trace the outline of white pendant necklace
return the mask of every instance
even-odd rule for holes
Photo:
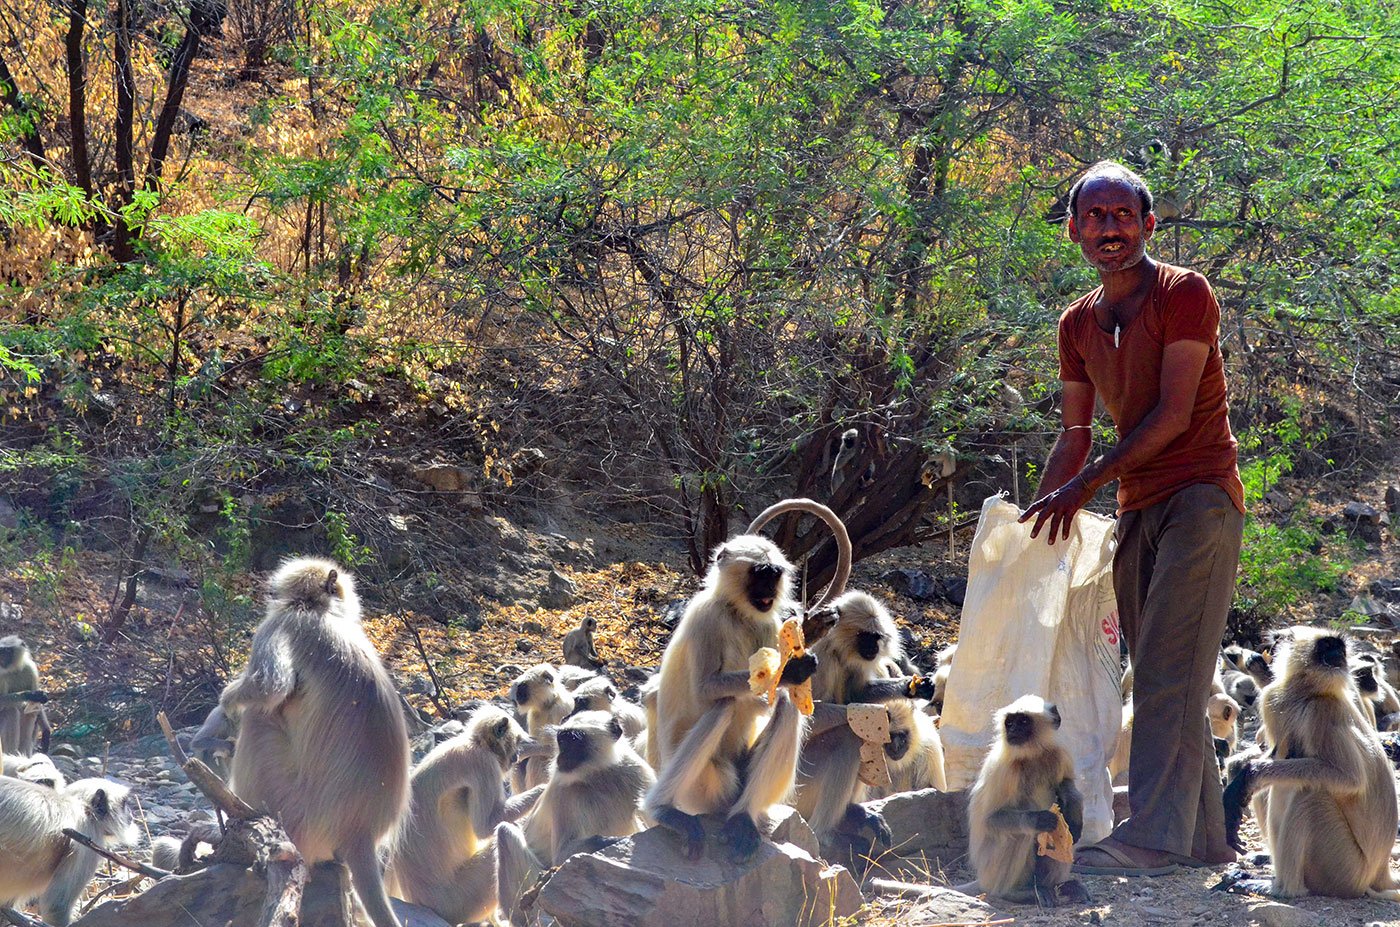
[[[1121,325],[1115,322],[1114,337],[1114,343],[1115,349],[1118,349],[1120,344],[1121,329]]]

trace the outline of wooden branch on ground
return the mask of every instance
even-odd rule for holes
[[[15,927],[49,927],[43,921],[25,914],[12,907],[0,907],[0,918]]]
[[[302,900],[309,875],[309,870],[302,857],[290,843],[284,843],[269,860],[267,866],[267,892],[258,922],[258,927],[298,927]]]
[[[258,816],[258,812],[231,791],[223,781],[199,759],[188,757],[180,746],[165,713],[161,712],[157,718],[173,756],[187,777],[211,802],[215,808],[234,820],[249,820]]]
[[[171,875],[171,873],[128,858],[105,848],[85,835],[71,828],[64,828],[63,833],[70,839],[88,848],[103,857],[125,868],[150,878],[159,879]]]

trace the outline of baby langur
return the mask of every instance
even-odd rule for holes
[[[600,670],[606,662],[600,658],[596,650],[594,638],[597,628],[597,620],[592,617],[585,617],[578,626],[566,634],[562,647],[565,664],[592,670]]]
[[[1241,850],[1238,832],[1244,808],[1252,796],[1267,790],[1267,801],[1253,803],[1275,870],[1269,893],[1284,898],[1311,894],[1341,897],[1368,896],[1400,901],[1400,892],[1389,868],[1390,853],[1397,834],[1397,799],[1393,773],[1377,733],[1364,716],[1348,665],[1346,641],[1334,632],[1299,626],[1275,663],[1282,667],[1275,682],[1265,690],[1260,716],[1274,758],[1256,756],[1230,764],[1233,774],[1223,794],[1228,841]]]
[[[617,717],[623,727],[624,733],[635,749],[646,730],[647,720],[645,712],[638,706],[620,697],[615,685],[607,677],[599,676],[580,685],[574,692],[574,714],[586,711],[602,711]]]
[[[497,904],[494,833],[497,824],[515,820],[535,805],[544,785],[507,800],[503,783],[521,745],[529,736],[508,713],[491,705],[478,708],[468,719],[466,732],[437,746],[417,765],[412,776],[410,809],[400,823],[385,878],[387,890],[403,900],[429,907],[451,924],[477,922],[493,918]]]
[[[254,807],[276,815],[308,865],[336,859],[348,865],[354,889],[375,927],[400,927],[384,889],[376,846],[389,835],[408,804],[409,737],[397,690],[360,624],[361,614],[352,576],[330,561],[306,558],[286,562],[269,581],[267,614],[255,632],[247,668],[223,690],[220,705],[240,722],[231,768],[231,788]]]
[[[227,781],[238,730],[236,720],[220,705],[215,705],[193,737],[190,744],[192,753],[222,779]]]
[[[70,840],[63,832],[66,827],[78,831],[101,847],[134,844],[139,836],[134,821],[135,800],[127,787],[105,779],[82,779],[61,790],[13,779],[0,777],[0,887],[0,906],[11,906],[38,897],[41,920],[52,927],[67,927],[73,917],[76,903],[96,871],[101,858],[94,851]]]
[[[573,853],[586,852],[612,841],[605,839],[628,836],[647,826],[641,811],[642,798],[656,780],[649,766],[635,753],[625,739],[620,720],[604,712],[584,712],[568,718],[556,731],[557,752],[547,785],[522,829],[508,822],[496,827],[499,895],[503,908],[512,909],[520,893],[544,867],[556,866]]]
[[[510,692],[518,715],[523,716],[525,729],[530,736],[542,740],[546,728],[561,722],[574,710],[574,693],[565,687],[557,670],[549,664],[538,664],[520,675],[512,684]],[[512,791],[520,793],[544,783],[548,776],[550,758],[548,751],[519,760],[512,772]]]
[[[1019,903],[1038,903],[1045,907],[1090,900],[1082,884],[1070,878],[1070,864],[1037,854],[1037,834],[1055,832],[1060,822],[1049,806],[1057,803],[1075,842],[1082,833],[1082,799],[1074,781],[1074,767],[1069,753],[1059,744],[1056,732],[1061,720],[1056,707],[1028,694],[995,714],[997,738],[972,789],[969,800],[970,854],[980,887],[990,895]]]
[[[895,793],[934,788],[940,791],[947,791],[944,753],[940,735],[932,717],[918,708],[912,700],[896,699],[885,703],[890,719],[890,742],[884,746],[892,781],[889,786],[870,789],[870,796],[874,798],[886,797]]]
[[[934,714],[941,715],[943,710],[949,676],[958,645],[953,643],[940,650],[937,655],[937,663],[933,679],[933,693],[930,704]]]

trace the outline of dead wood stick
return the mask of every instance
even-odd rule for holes
[[[15,927],[49,927],[42,921],[24,914],[13,907],[0,907],[0,917]]]
[[[150,878],[159,879],[171,875],[171,873],[128,858],[105,848],[85,835],[71,828],[64,828],[63,833],[70,839],[90,849],[99,855],[125,868]]]
[[[248,820],[259,815],[256,811],[229,789],[225,783],[199,759],[188,757],[180,746],[165,713],[161,712],[157,717],[172,754],[189,780],[211,801],[215,808],[234,820]]]
[[[82,914],[86,914],[100,902],[107,895],[121,892],[125,890],[134,890],[148,876],[138,875],[123,882],[111,884],[86,901],[82,908]]]
[[[300,919],[300,908],[309,873],[308,868],[299,852],[289,843],[283,843],[269,860],[267,866],[267,892],[259,918],[258,927],[297,927]]]

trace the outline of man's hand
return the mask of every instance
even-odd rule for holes
[[[1018,521],[1024,523],[1033,517],[1036,519],[1031,532],[1032,538],[1037,538],[1045,522],[1049,521],[1048,542],[1053,545],[1062,530],[1064,539],[1068,539],[1074,515],[1091,500],[1094,493],[1082,475],[1077,475],[1059,488],[1032,503]]]

